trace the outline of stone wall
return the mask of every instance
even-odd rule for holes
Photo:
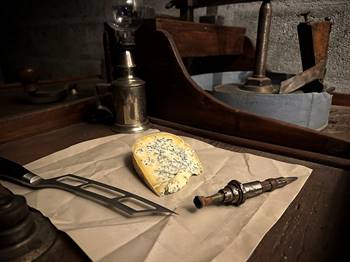
[[[44,78],[57,78],[72,75],[79,75],[100,72],[101,68],[101,60],[103,56],[102,41],[102,33],[104,17],[104,8],[103,1],[85,0],[52,0],[48,1],[8,0],[2,10],[5,11],[2,17],[6,22],[2,29],[4,42],[2,50],[3,63],[3,74],[7,80],[13,80],[16,68],[26,65],[34,65],[39,67]]]
[[[281,72],[297,73],[302,70],[297,32],[297,24],[305,19],[298,15],[310,11],[310,20],[322,20],[326,17],[330,17],[334,22],[330,38],[329,54],[327,68],[326,83],[331,86],[334,86],[340,89],[350,91],[350,5],[350,1],[346,0],[281,0],[277,1],[272,1],[273,7],[273,14],[268,61],[269,67],[273,70]],[[260,5],[256,3],[254,4],[240,4],[220,7],[218,13],[225,16],[226,24],[243,26],[248,29],[248,36],[255,39],[257,27],[257,11]]]
[[[279,72],[296,73],[302,70],[297,31],[297,26],[299,22],[304,21],[300,14],[310,11],[309,19],[317,21],[322,20],[326,17],[330,17],[334,23],[330,38],[329,54],[327,67],[326,84],[336,87],[339,91],[350,92],[350,0],[282,0],[274,1],[272,0],[273,12],[268,59],[269,69]],[[248,3],[220,6],[218,10],[218,14],[224,17],[224,23],[227,25],[233,25],[246,27],[248,36],[255,41],[256,37],[257,25],[260,2]],[[163,13],[170,12],[162,7],[163,1],[153,1],[158,11]],[[205,8],[195,11],[195,20],[199,16],[205,14]]]
[[[102,45],[102,24],[104,20],[104,4],[110,0],[52,0],[48,1],[6,0],[0,10],[3,21],[0,25],[2,34],[2,46],[0,55],[3,74],[6,81],[13,81],[15,77],[15,69],[21,66],[31,64],[40,67],[44,78],[55,78],[70,75],[90,74],[100,72],[103,54]],[[296,73],[301,70],[301,66],[296,27],[299,22],[303,20],[298,14],[311,11],[310,18],[317,20],[332,17],[334,24],[331,35],[327,76],[325,81],[331,86],[335,86],[341,91],[350,92],[350,1],[346,0],[281,0],[273,2],[273,16],[268,64],[270,69],[281,72]],[[225,25],[234,25],[247,27],[247,35],[255,41],[259,3],[219,6],[218,14],[225,16]],[[168,10],[164,8],[167,1],[159,0],[144,0],[147,5],[155,8],[156,12],[174,15],[178,15],[178,10]],[[195,17],[205,14],[205,9],[203,8],[195,11]]]

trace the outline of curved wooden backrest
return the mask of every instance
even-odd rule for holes
[[[243,53],[244,39],[246,29],[241,27],[232,27],[209,24],[196,23],[172,19],[158,18],[160,19],[156,19],[156,28],[159,30],[163,30],[169,32],[176,45],[178,51],[182,58],[187,57],[219,56],[224,55],[239,55]]]
[[[325,135],[309,129],[300,127],[276,120],[251,114],[229,106],[223,103],[204,91],[193,81],[184,64],[173,37],[168,31],[154,26],[154,28],[141,28],[137,36],[137,62],[140,67],[140,77],[147,82],[146,93],[147,91],[148,114],[154,117],[198,128],[257,141],[329,155],[346,159],[350,159],[350,143],[344,140]]]
[[[232,71],[237,70],[253,70],[255,61],[255,49],[253,43],[245,35],[246,29],[241,27],[233,27],[207,24],[184,21],[172,18],[158,17],[160,18],[146,20],[143,25],[140,31],[145,32],[151,32],[157,30],[162,30],[168,32],[172,40],[175,44],[177,50],[185,65],[187,70],[191,75],[196,74],[212,72]]]

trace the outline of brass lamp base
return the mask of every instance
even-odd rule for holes
[[[112,131],[119,133],[138,133],[146,130],[150,128],[150,124],[147,118],[146,121],[136,125],[116,124],[116,123],[111,127]]]
[[[245,85],[239,87],[243,90],[260,93],[277,93],[278,89],[277,91],[273,86],[271,82],[271,79],[265,76],[261,77],[253,76],[252,77],[248,77],[247,81],[245,84]]]

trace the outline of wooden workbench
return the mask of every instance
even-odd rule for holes
[[[280,261],[284,260],[297,261],[327,261],[331,260],[340,261],[350,257],[347,251],[348,244],[347,237],[350,231],[350,216],[348,200],[350,196],[350,171],[335,168],[315,163],[308,162],[250,149],[192,135],[188,133],[153,123],[153,128],[172,132],[176,134],[188,136],[207,142],[218,147],[239,152],[247,152],[287,162],[300,164],[312,168],[313,172],[298,195],[283,215],[275,225],[266,235],[251,257],[249,261]],[[23,164],[27,163],[77,143],[87,140],[114,134],[108,126],[85,123],[84,122],[51,131],[1,144],[0,149],[0,155]]]

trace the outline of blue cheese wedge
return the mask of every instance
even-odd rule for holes
[[[132,156],[134,166],[137,172],[146,183],[157,195],[161,196],[177,192],[185,186],[192,175],[198,175],[203,172],[203,168],[197,155],[194,150],[179,137],[170,133],[160,132],[159,133],[155,133],[139,138],[134,144],[132,148]]]

